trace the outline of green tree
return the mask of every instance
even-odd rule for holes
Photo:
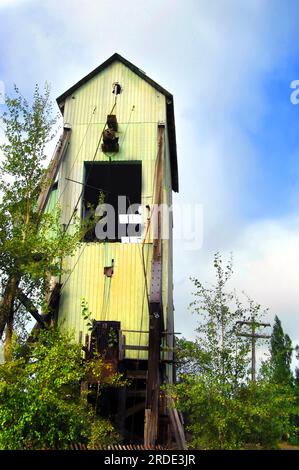
[[[201,354],[205,359],[205,371],[216,377],[218,381],[225,383],[229,383],[233,386],[243,381],[247,376],[249,368],[249,359],[250,343],[247,338],[242,337],[238,335],[239,331],[238,321],[250,321],[253,315],[257,321],[262,314],[260,305],[256,304],[252,301],[249,301],[248,305],[244,306],[239,299],[234,291],[228,289],[228,285],[233,272],[231,258],[224,267],[223,260],[217,252],[214,258],[214,266],[216,273],[216,283],[211,286],[206,286],[194,277],[192,280],[195,287],[194,295],[195,299],[190,305],[192,312],[197,315],[198,325],[196,329],[197,335],[196,343],[200,348]]]
[[[249,327],[253,319],[257,323],[264,313],[260,305],[247,298],[245,304],[240,301],[235,292],[227,288],[233,272],[231,260],[225,266],[220,255],[215,254],[214,265],[216,272],[216,284],[208,288],[197,279],[193,279],[196,290],[194,294],[196,300],[190,305],[193,312],[198,315],[197,339],[193,342],[184,339],[179,342],[178,364],[181,375],[179,382],[172,390],[176,398],[177,405],[186,416],[187,429],[191,435],[190,445],[195,448],[212,449],[237,449],[244,448],[248,445],[275,448],[282,437],[292,435],[294,428],[291,416],[298,412],[293,392],[290,387],[276,384],[269,379],[269,367],[264,366],[264,373],[256,383],[250,380],[250,338],[240,336],[239,321],[246,321]]]
[[[86,375],[90,374],[91,363],[82,363],[82,354],[81,345],[74,343],[72,336],[53,328],[46,330],[40,330],[34,340],[24,346],[14,345],[12,355],[12,359],[4,364],[0,365],[0,449],[67,449],[71,443],[87,443],[90,448],[116,442],[119,438],[111,423],[95,414],[93,408],[88,404],[85,396],[80,393],[80,382],[86,380]],[[98,363],[96,373],[100,387],[111,386],[112,382],[117,385],[118,379],[101,372],[101,364]]]
[[[179,338],[175,337],[175,347],[176,351],[175,356],[176,371],[179,376],[190,374],[197,374],[201,373],[205,371],[209,362],[209,358],[208,354],[203,351],[200,344],[200,341],[196,339],[197,340],[192,341],[185,338]]]
[[[284,333],[280,319],[276,315],[275,317],[274,324],[270,342],[270,349],[271,357],[270,361],[272,372],[272,379],[275,383],[282,384],[293,384],[293,375],[291,370],[292,352],[293,354],[292,342],[289,336]]]
[[[277,448],[279,442],[283,437],[290,438],[294,436],[295,431],[291,416],[299,412],[295,397],[290,388],[286,386],[282,387],[272,383],[265,379],[260,379],[257,383],[250,381],[234,389],[233,393],[229,384],[219,382],[216,377],[209,374],[201,374],[193,376],[188,374],[174,389],[179,408],[185,413],[187,420],[187,429],[191,435],[189,447],[200,449],[241,449],[259,447],[270,449]]]
[[[46,312],[45,296],[49,289],[49,276],[58,276],[62,271],[61,258],[73,254],[82,236],[82,230],[75,222],[72,234],[66,232],[60,221],[60,210],[58,206],[50,213],[36,214],[37,202],[42,186],[46,183],[47,175],[45,166],[46,158],[45,146],[53,139],[53,128],[55,124],[49,90],[47,86],[42,94],[36,86],[31,104],[26,100],[15,87],[15,97],[5,97],[5,111],[2,116],[2,123],[5,133],[4,143],[0,147],[1,154],[0,175],[0,275],[3,295],[0,306],[0,340],[5,330],[5,358],[10,360],[10,348],[14,330],[19,320],[23,329],[25,311],[17,299],[19,289],[23,290],[36,307]]]

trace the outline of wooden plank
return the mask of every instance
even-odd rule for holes
[[[241,333],[243,334],[236,334],[236,336],[242,336],[250,338],[254,338],[261,339],[259,338],[268,339],[272,336],[267,335],[259,334]]]
[[[143,346],[129,345],[125,345],[125,350],[129,350],[144,351],[148,351],[149,347],[147,346]]]
[[[179,415],[178,411],[176,408],[172,411],[174,411],[174,416],[179,436],[180,444],[180,449],[184,450],[185,448],[186,450],[186,443],[185,436],[183,428]]]
[[[144,431],[144,445],[155,445],[158,435],[159,394],[160,388],[160,356],[163,308],[162,310],[162,262],[161,239],[161,220],[159,211],[158,218],[154,217],[153,259],[152,260],[149,303],[149,342],[148,369],[147,388],[145,418]],[[164,155],[164,139],[165,127],[158,125],[158,150],[154,194],[154,203],[159,206],[163,201],[162,191]]]
[[[69,143],[71,134],[71,128],[64,127],[63,133],[59,140],[55,150],[54,154],[44,178],[43,185],[41,192],[38,199],[37,206],[37,214],[40,215],[44,210],[48,200],[51,190],[53,184],[57,175],[61,163]]]
[[[136,379],[146,379],[147,375],[147,371],[145,370],[129,370],[126,372],[126,376],[127,378]]]
[[[37,322],[42,329],[46,326],[44,321],[38,311],[38,310],[24,292],[19,288],[17,290],[17,297],[18,299],[23,305],[26,309],[33,317]]]
[[[168,410],[170,421],[171,426],[175,438],[176,444],[179,450],[184,450],[187,448],[183,426],[178,411],[174,406],[174,402],[172,398],[170,398],[169,401],[169,405]]]
[[[252,326],[252,324],[256,324],[256,326],[270,327],[272,325],[269,323],[258,322],[250,321],[236,321],[236,324],[242,324],[240,325],[244,324]]]

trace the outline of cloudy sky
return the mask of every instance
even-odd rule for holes
[[[53,99],[117,51],[174,94],[179,164],[180,193],[175,196],[176,203],[197,203],[203,206],[203,245],[194,251],[187,243],[176,242],[174,254],[176,329],[187,335],[192,333],[194,321],[187,309],[191,297],[192,287],[188,276],[196,276],[204,281],[212,280],[212,254],[219,250],[225,256],[233,252],[235,273],[232,285],[270,309],[270,321],[276,313],[282,320],[283,325],[294,341],[299,343],[299,107],[290,103],[291,82],[299,78],[299,2],[294,0],[150,0],[139,2],[135,0],[120,1],[92,0],[0,0],[0,79],[9,93],[15,82],[25,95],[30,94],[35,83],[51,82]]]

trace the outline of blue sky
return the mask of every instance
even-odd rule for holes
[[[299,77],[299,2],[294,0],[150,0],[146,2],[93,0],[50,0],[46,2],[35,0],[0,0],[0,77],[9,93],[14,81],[25,95],[31,93],[35,82],[50,81],[54,98],[117,51],[174,94],[179,162],[180,193],[174,197],[177,203],[194,202],[202,204],[204,213],[203,246],[194,252],[182,243],[176,242],[174,252],[174,280],[177,329],[191,335],[194,322],[187,311],[192,289],[188,276],[196,276],[203,280],[212,280],[212,255],[218,250],[225,255],[233,251],[235,267],[234,285],[270,309],[270,319],[277,313],[293,340],[299,342],[299,109],[290,102],[290,83]]]

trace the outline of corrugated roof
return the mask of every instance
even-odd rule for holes
[[[173,95],[166,90],[148,76],[140,69],[117,53],[115,53],[109,58],[67,90],[57,98],[57,103],[61,109],[66,98],[83,85],[114,62],[118,61],[122,63],[166,97],[167,115],[167,121],[169,145],[171,163],[172,189],[176,192],[178,192],[178,170],[177,159],[176,136],[175,125],[174,110]]]

